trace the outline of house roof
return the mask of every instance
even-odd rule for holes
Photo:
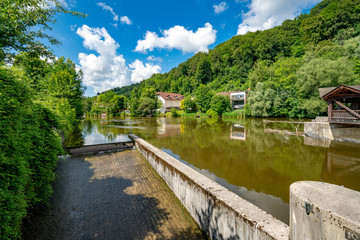
[[[180,101],[184,99],[184,96],[180,94],[176,93],[159,92],[156,93],[157,96],[161,96],[164,100],[173,101]]]
[[[360,92],[360,85],[347,86],[345,85],[340,85],[336,87],[320,88],[319,89],[320,97],[324,99],[327,99],[331,94],[336,92],[338,89],[342,89],[344,88],[350,90],[352,90],[356,92]]]

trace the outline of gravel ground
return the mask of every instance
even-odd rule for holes
[[[203,239],[204,237],[198,227],[167,186],[137,150],[126,151],[95,155],[78,156],[59,161],[57,172],[58,177],[54,184],[54,192],[49,205],[40,207],[32,212],[24,223],[24,239],[165,239]]]

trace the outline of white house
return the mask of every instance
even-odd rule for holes
[[[247,97],[247,92],[221,92],[216,94],[225,95],[229,97],[231,102],[231,107],[232,105],[233,109],[238,109],[243,108],[246,103]]]
[[[156,95],[161,102],[162,102],[162,107],[158,110],[162,113],[164,113],[168,111],[172,108],[175,108],[180,109],[180,106],[181,102],[184,98],[184,96],[180,94],[175,93],[157,92]]]

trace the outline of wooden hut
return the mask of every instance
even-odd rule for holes
[[[360,85],[349,86],[343,85],[337,86],[339,87],[321,88],[319,89],[320,95],[322,99],[328,102],[328,120],[330,123],[351,124],[360,124]]]

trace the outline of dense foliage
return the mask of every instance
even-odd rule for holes
[[[360,80],[360,47],[359,43],[360,27],[360,4],[358,0],[324,0],[312,9],[309,14],[303,14],[293,20],[288,20],[278,27],[234,37],[211,50],[207,53],[200,52],[167,73],[157,74],[139,84],[133,85],[115,90],[119,93],[130,95],[130,104],[140,104],[139,99],[146,89],[152,88],[156,91],[178,93],[195,98],[198,110],[205,112],[210,109],[211,97],[215,92],[245,90],[250,88],[248,105],[245,114],[255,116],[313,117],[326,112],[326,104],[319,98],[318,87],[324,87],[335,86],[339,84],[358,84]]]
[[[50,23],[55,23],[54,16],[59,13],[67,13],[78,16],[85,16],[77,12],[65,10],[60,3],[62,1],[52,0],[1,0],[0,5],[0,61],[8,60],[18,51],[26,52],[35,48],[41,48],[49,50],[45,43],[39,42],[39,38],[46,39],[52,44],[59,44],[58,40],[51,36],[45,33],[45,30],[52,30]]]
[[[57,156],[61,151],[61,143],[58,136],[52,129],[59,127],[53,113],[45,108],[40,104],[33,102],[31,98],[31,91],[22,83],[14,78],[10,71],[3,68],[0,68],[0,85],[1,91],[0,112],[0,201],[0,223],[1,221],[0,234],[1,238],[17,239],[20,235],[20,228],[22,219],[26,214],[27,207],[46,201],[51,192],[51,185],[49,184],[54,178],[54,171],[57,161]]]
[[[93,116],[97,116],[102,113],[106,113],[110,115],[114,115],[118,114],[121,110],[126,109],[126,98],[122,95],[118,95],[113,91],[107,91],[95,97],[91,98],[90,97],[85,99],[84,109],[86,113],[87,114]]]
[[[21,239],[21,226],[23,218],[26,217],[28,209],[47,202],[48,198],[52,192],[51,183],[55,177],[55,168],[57,164],[58,155],[62,153],[62,149],[60,133],[63,132],[66,136],[75,129],[78,122],[83,113],[82,96],[84,89],[81,82],[82,73],[75,70],[75,65],[71,60],[62,58],[56,59],[49,48],[38,39],[47,39],[53,44],[58,43],[56,39],[44,33],[44,30],[52,29],[49,24],[54,22],[53,16],[57,13],[69,13],[75,15],[81,14],[63,9],[56,0],[31,0],[27,1],[17,0],[5,0],[0,2],[0,126],[0,239]]]

